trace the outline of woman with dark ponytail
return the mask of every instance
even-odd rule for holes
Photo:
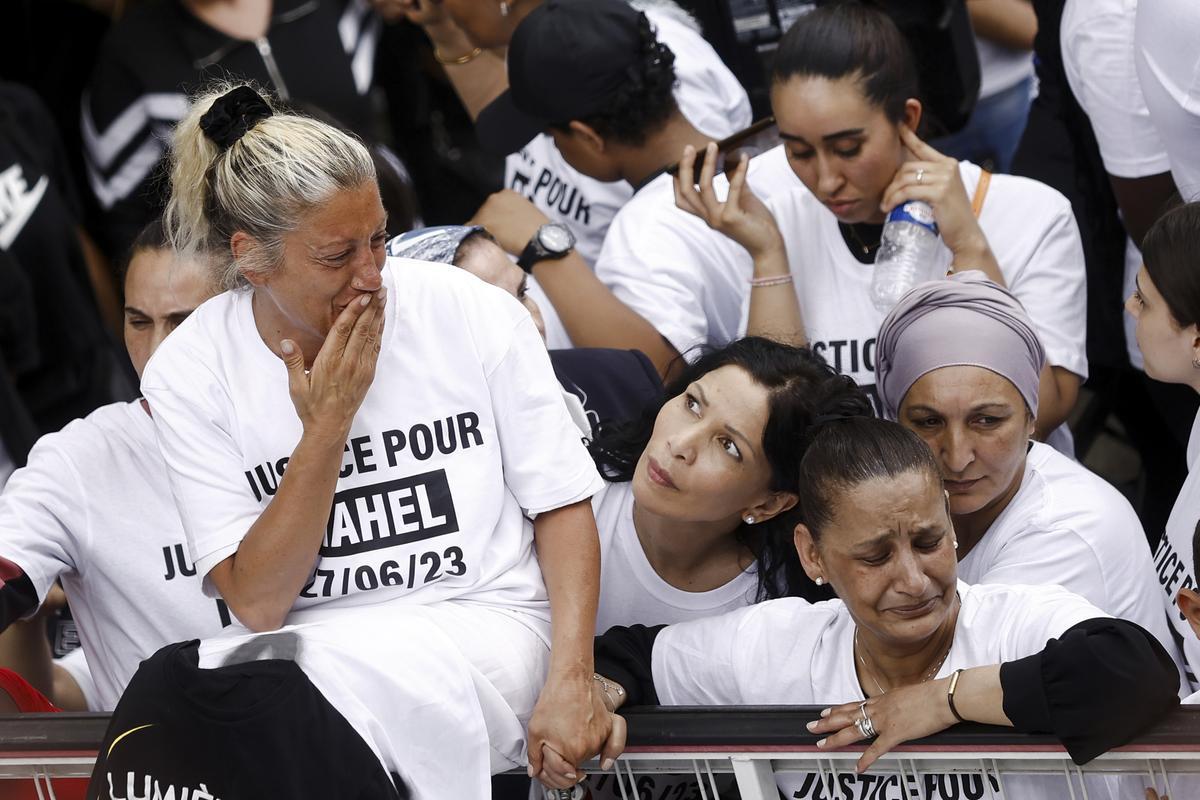
[[[917,786],[876,760],[901,744],[971,721],[1054,735],[1078,765],[1128,741],[1176,705],[1177,673],[1169,655],[1153,636],[1135,623],[1113,617],[1059,586],[970,585],[958,579],[955,534],[936,458],[916,435],[893,422],[855,416],[820,425],[799,464],[797,490],[804,521],[795,528],[795,546],[806,573],[835,587],[838,599],[812,604],[792,597],[771,600],[714,617],[663,626],[614,627],[596,639],[596,668],[604,678],[595,688],[612,714],[627,705],[821,705],[826,709],[807,724],[819,754],[852,746],[863,748],[854,767],[829,777],[779,765],[775,778],[784,797],[806,800],[834,797],[902,797]],[[1012,771],[1004,776],[1003,795],[1024,800],[1058,800],[1071,795],[1062,773],[1022,774]],[[964,771],[924,772],[922,797],[934,800],[1000,795],[1000,786],[971,785]],[[1117,775],[1088,774],[1085,796],[1133,797]],[[1136,797],[1142,797],[1142,779],[1137,779]]]
[[[1079,384],[1086,377],[1084,267],[1078,230],[1067,199],[1049,187],[1028,179],[987,173],[978,166],[942,155],[917,136],[923,114],[914,60],[904,37],[886,13],[861,2],[835,2],[801,16],[782,39],[773,61],[771,101],[783,146],[729,172],[728,196],[710,169],[702,173],[699,186],[676,177],[676,203],[745,248],[754,264],[748,287],[745,254],[704,243],[695,257],[706,287],[719,285],[717,274],[737,277],[750,299],[746,333],[780,329],[826,356],[835,368],[867,386],[873,383],[874,335],[886,311],[873,307],[869,295],[884,222],[890,212],[911,200],[929,204],[943,246],[931,271],[976,269],[1010,290],[1025,305],[1045,346],[1049,362],[1042,379],[1036,433],[1062,451],[1071,451],[1070,433],[1062,426],[1075,401]],[[714,161],[710,144],[706,155],[685,147],[678,176],[692,176],[694,162],[703,154],[706,167]]]

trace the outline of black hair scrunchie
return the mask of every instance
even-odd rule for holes
[[[259,122],[273,115],[273,111],[264,99],[254,90],[248,86],[240,86],[219,97],[201,118],[199,124],[203,133],[223,151],[229,148]]]

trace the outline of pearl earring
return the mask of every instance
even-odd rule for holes
[[[815,585],[819,587],[824,585],[824,579],[819,576],[814,579]]]
[[[953,547],[956,551],[958,549],[959,545],[956,539],[954,540],[953,541]]]
[[[751,515],[747,515],[744,519],[745,524],[755,524],[755,518]]]
[[[508,3],[503,0],[500,3],[500,12],[502,17],[507,17],[509,14],[509,8]]]

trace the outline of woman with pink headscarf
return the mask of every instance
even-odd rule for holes
[[[1138,623],[1157,637],[1179,663],[1178,653],[1162,613],[1149,550],[1136,514],[1119,492],[1078,463],[1032,438],[1038,406],[1038,387],[1046,357],[1036,332],[1020,302],[1008,291],[973,271],[921,285],[909,292],[883,321],[877,339],[876,379],[883,413],[924,438],[941,467],[946,496],[958,540],[959,578],[969,583],[1057,584],[1085,597],[1106,612]]]

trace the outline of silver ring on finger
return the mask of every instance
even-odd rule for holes
[[[925,172],[924,168],[919,168],[916,172],[915,178],[915,182],[919,184],[922,183]]]
[[[874,727],[873,722],[866,710],[866,704],[865,702],[860,705],[860,712],[862,716],[855,720],[855,726],[863,737],[869,739],[877,737],[877,733]]]

